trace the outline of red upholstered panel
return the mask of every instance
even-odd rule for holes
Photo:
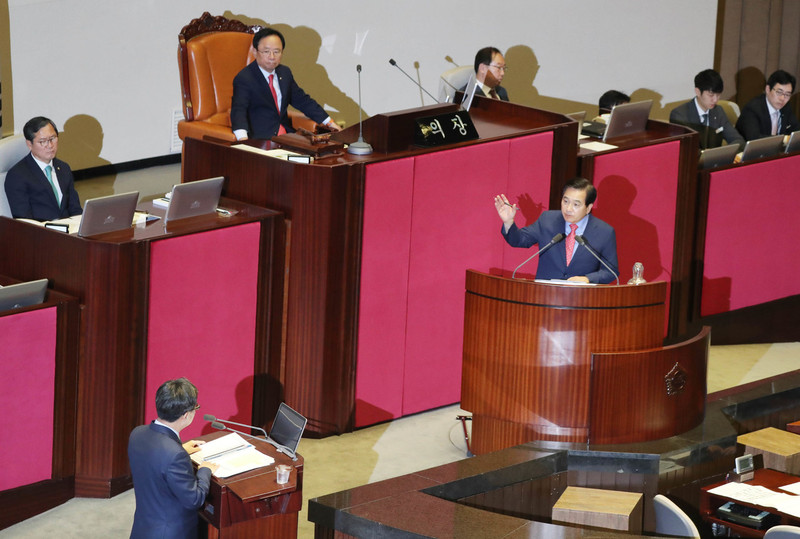
[[[800,195],[800,155],[746,165],[712,173],[710,177],[708,215],[705,243],[701,315],[706,316],[759,304],[800,293],[800,282],[794,277],[800,270],[800,252],[794,245],[794,235],[800,228],[800,214],[792,208]]]
[[[361,287],[359,314],[358,357],[358,374],[356,378],[356,426],[370,425],[402,415],[403,374],[405,351],[406,314],[414,159],[408,158],[369,165],[366,174],[362,248]]]
[[[55,374],[56,326],[57,314],[56,306],[0,317],[0,336],[2,336],[0,368],[0,410],[5,418],[14,418],[18,428],[13,428],[7,425],[0,430],[0,460],[3,464],[0,474],[0,491],[50,479],[52,471]]]
[[[467,268],[486,270],[503,267],[504,243],[500,234],[500,223],[492,202],[494,194],[505,192],[546,202],[549,192],[552,134],[546,133],[367,166],[360,304],[358,366],[356,385],[356,427],[459,401],[463,326],[464,276]]]
[[[260,223],[242,225],[152,242],[151,251],[145,422],[149,422],[156,417],[154,400],[156,390],[165,380],[185,376],[198,387],[201,406],[194,423],[181,434],[185,441],[211,428],[201,417],[205,413],[247,424],[252,416],[252,404],[258,263]]]
[[[621,283],[626,283],[631,278],[633,264],[638,261],[643,262],[645,279],[650,282],[671,279],[676,212],[680,142],[675,141],[646,147],[600,155],[595,158],[595,175],[593,181],[598,190],[598,199],[593,210],[595,215],[613,226],[616,232]]]

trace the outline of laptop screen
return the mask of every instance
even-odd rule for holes
[[[278,443],[287,447],[295,452],[301,438],[307,422],[307,419],[284,403],[281,403],[277,412],[271,429],[269,433],[269,437]]]
[[[40,304],[44,301],[45,296],[48,283],[48,279],[41,279],[33,281],[26,282],[0,287],[0,312],[17,308]]]
[[[84,237],[131,228],[139,193],[137,192],[125,193],[90,199],[85,202],[83,213],[77,235]]]
[[[178,184],[173,187],[169,205],[166,212],[165,222],[213,213],[216,211],[224,181],[224,177],[217,177],[208,179]]]

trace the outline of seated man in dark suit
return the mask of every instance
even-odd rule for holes
[[[82,210],[79,198],[74,186],[73,174],[68,164],[55,158],[58,147],[58,133],[55,124],[49,119],[42,117],[35,117],[27,122],[23,128],[23,133],[30,153],[8,171],[5,182],[5,190],[11,212],[14,218],[25,218],[43,221],[49,221],[81,214]]]
[[[732,126],[725,112],[716,105],[725,86],[719,73],[712,69],[707,69],[695,75],[694,82],[696,98],[681,105],[672,110],[670,114],[670,122],[686,125],[700,132],[700,145],[703,149],[720,145],[721,141],[715,134],[720,134],[728,144],[737,144],[742,150],[746,142],[738,131]]]
[[[496,47],[486,47],[479,50],[475,56],[474,67],[476,75],[476,81],[477,89],[475,95],[510,101],[506,89],[500,85],[507,69],[504,57]],[[462,87],[461,92],[467,89]]]
[[[339,131],[339,127],[324,111],[321,106],[303,91],[296,82],[290,69],[280,64],[285,43],[285,39],[281,33],[271,28],[263,28],[255,34],[253,40],[253,48],[255,52],[255,60],[239,72],[234,79],[231,112],[231,126],[238,141],[249,138],[268,139],[276,135],[294,131],[287,109],[290,104],[314,121],[325,125],[332,130]]]
[[[787,135],[796,130],[800,130],[800,125],[790,106],[787,106],[796,85],[796,80],[794,76],[781,69],[771,74],[767,81],[765,93],[749,101],[743,108],[736,127],[746,140],[753,140],[779,134]]]
[[[537,279],[564,279],[577,282],[608,283],[616,280],[616,276],[602,265],[586,248],[575,241],[575,236],[583,236],[589,246],[618,274],[618,266],[615,233],[611,226],[590,214],[597,195],[596,188],[586,179],[577,177],[567,182],[562,192],[561,210],[545,211],[532,225],[519,229],[513,221],[518,207],[509,203],[505,195],[495,196],[495,206],[503,223],[502,234],[511,246],[526,248],[536,244],[543,248],[559,233],[564,234],[567,239],[554,245],[540,255],[536,276]]]
[[[198,510],[203,504],[210,487],[210,477],[217,467],[214,463],[203,462],[195,474],[189,452],[195,452],[202,442],[194,441],[181,445],[179,433],[193,422],[197,408],[197,388],[185,378],[167,381],[158,388],[156,395],[156,407],[158,418],[148,425],[143,425],[135,428],[129,437],[128,454],[134,488],[136,507],[131,538],[197,538]]]

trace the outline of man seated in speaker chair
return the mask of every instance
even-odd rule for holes
[[[505,60],[501,52],[496,47],[486,47],[479,50],[475,56],[474,67],[476,75],[476,81],[477,89],[475,95],[480,96],[488,97],[505,101],[509,101],[508,92],[500,85],[507,70]],[[462,88],[461,91],[466,91],[466,88]]]
[[[255,60],[239,72],[234,79],[231,112],[232,130],[238,141],[249,138],[268,139],[276,135],[294,131],[291,119],[288,115],[288,106],[292,105],[314,121],[322,124],[334,131],[340,131],[340,127],[332,120],[319,104],[300,88],[288,67],[281,64],[282,54],[285,47],[285,37],[277,30],[270,28],[263,28],[254,35],[252,45],[255,52]]]
[[[618,273],[618,265],[615,230],[609,225],[590,214],[597,196],[597,190],[587,179],[577,177],[567,182],[562,191],[561,210],[544,211],[535,223],[519,229],[514,220],[518,207],[510,203],[504,194],[497,195],[494,200],[497,212],[503,222],[501,233],[510,246],[526,248],[536,244],[541,248],[545,246],[559,234],[563,234],[563,241],[559,241],[539,255],[536,279],[555,279],[589,283],[610,283],[616,280],[614,273]],[[588,251],[592,248],[614,272],[610,271]],[[582,245],[576,240],[576,236],[581,236],[587,245]]]
[[[58,149],[58,131],[52,120],[44,117],[34,117],[23,126],[23,133],[30,153],[17,163],[8,171],[5,181],[5,191],[13,218],[24,218],[42,221],[49,221],[83,214],[78,194],[75,189],[72,171],[67,163],[55,157]]]

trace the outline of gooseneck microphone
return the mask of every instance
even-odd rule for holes
[[[540,249],[530,257],[523,262],[516,268],[512,274],[512,279],[515,278],[516,273],[522,266],[526,264],[535,257],[539,255],[561,241],[565,238],[565,233],[558,233],[553,237],[549,243]]]
[[[354,155],[370,155],[373,151],[372,146],[363,140],[362,108],[361,85],[361,71],[362,67],[360,63],[356,67],[358,75],[358,95],[359,117],[359,133],[358,140],[352,144],[348,145],[347,152]]]
[[[390,58],[389,61],[390,64],[398,69],[407,77],[419,88],[429,96],[437,103],[441,102],[429,92],[418,82],[401,68],[396,62],[395,60]]]
[[[260,431],[264,437],[268,437],[268,436],[265,430],[261,428],[255,426],[243,424],[232,421],[219,419],[214,416],[210,414],[204,414],[204,420],[207,421],[212,422],[212,428],[213,427],[216,428],[213,423],[216,422],[223,424],[229,424],[249,428],[253,430]]]
[[[602,258],[590,245],[586,239],[582,236],[576,235],[575,239],[579,244],[583,246],[607,269],[615,276],[618,285],[620,284],[618,275]]]
[[[297,460],[296,452],[290,448],[281,444],[269,437],[265,430],[258,427],[225,420],[221,420],[210,414],[204,414],[204,420],[211,422],[211,426],[215,429],[220,430],[226,430],[252,438],[262,440],[261,438],[229,427],[225,423],[249,428],[255,430],[260,431],[264,436],[263,440],[272,445],[280,452],[285,454],[294,460]]]

